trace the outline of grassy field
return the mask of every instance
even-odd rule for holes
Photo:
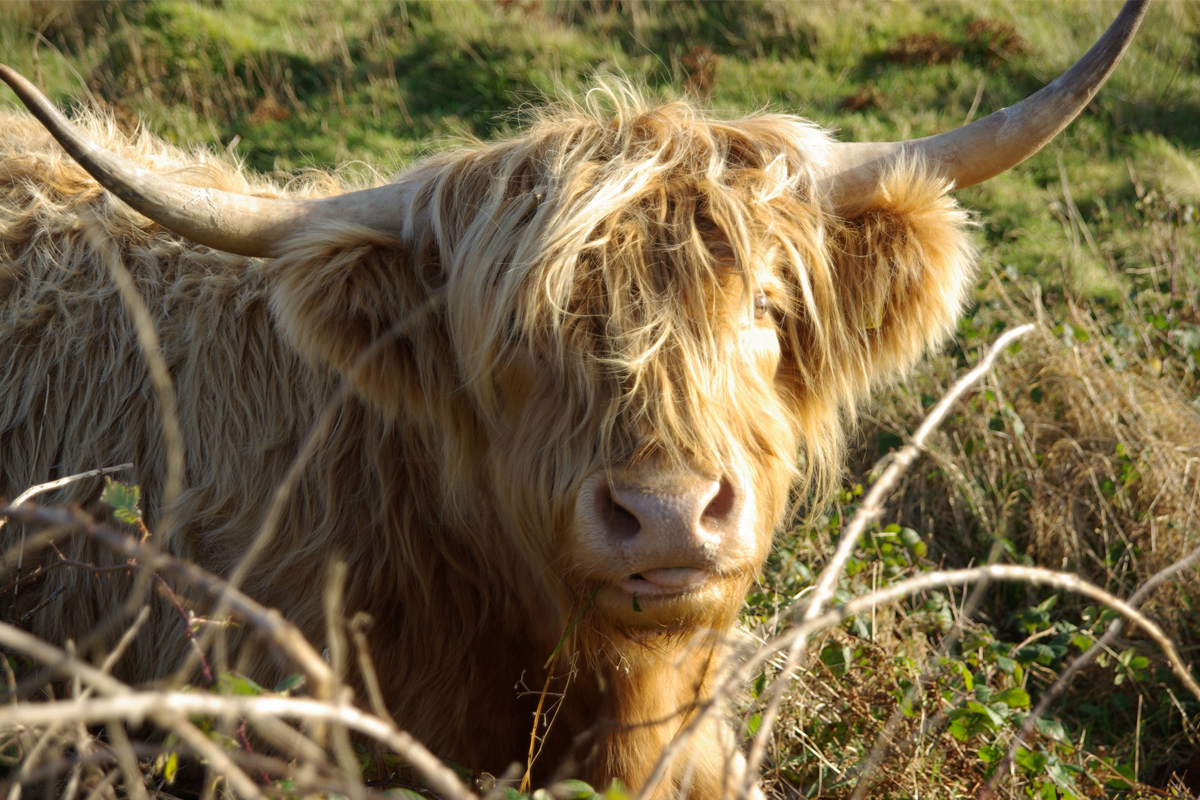
[[[169,141],[213,149],[285,179],[308,167],[388,173],[450,142],[520,130],[523,110],[557,95],[578,95],[604,75],[626,75],[663,98],[691,97],[731,116],[764,109],[801,113],[852,140],[908,138],[943,131],[1016,102],[1068,67],[1109,24],[1119,5],[1107,2],[691,2],[508,0],[496,4],[387,2],[10,2],[0,5],[0,54],[60,103],[104,106],[123,127],[141,123]],[[1164,0],[1153,4],[1126,60],[1081,118],[1044,151],[1001,177],[957,194],[977,214],[981,280],[955,339],[865,413],[840,499],[812,513],[783,538],[744,614],[751,629],[810,585],[880,458],[911,434],[934,399],[984,352],[999,331],[1027,319],[1042,323],[955,411],[859,550],[838,593],[842,599],[930,569],[991,561],[1069,569],[1121,596],[1200,544],[1200,274],[1200,158],[1200,5]],[[1007,743],[1047,686],[1111,622],[1111,614],[1069,595],[1012,583],[982,593],[935,591],[853,621],[820,640],[820,663],[791,690],[767,757],[766,789],[774,797],[874,797],[972,797],[999,767],[1001,796],[1050,798],[1200,793],[1200,706],[1171,675],[1161,654],[1139,633],[1122,636],[1072,683],[1013,763],[1000,765]],[[1144,604],[1192,661],[1200,649],[1200,581],[1194,568],[1171,581]],[[880,766],[860,784],[861,767],[887,730]],[[745,700],[747,727],[756,726],[757,698]]]

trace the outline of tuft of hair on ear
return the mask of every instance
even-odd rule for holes
[[[269,267],[273,275],[271,308],[283,335],[302,357],[320,368],[330,367],[352,384],[358,393],[386,415],[394,418],[423,404],[429,391],[447,378],[446,371],[426,362],[433,354],[446,355],[449,343],[435,340],[442,326],[423,324],[415,317],[436,312],[440,274],[428,236],[414,245],[375,230],[343,222],[317,222],[295,237]]]
[[[831,490],[842,459],[844,426],[854,423],[858,406],[874,387],[901,376],[929,348],[939,345],[953,330],[975,276],[976,249],[970,237],[971,219],[949,193],[952,185],[917,158],[899,161],[883,177],[878,191],[868,202],[824,216],[820,256],[806,259],[784,273],[795,285],[792,311],[785,325],[783,379],[793,385],[797,420],[804,444],[804,469],[817,496],[824,496]]]
[[[950,196],[951,182],[930,170],[922,158],[900,160],[882,179],[879,191],[872,201],[834,227],[830,247],[835,262],[844,313],[846,356],[861,365],[860,391],[866,391],[882,380],[889,380],[906,370],[929,348],[940,345],[953,330],[976,275],[977,249],[970,236],[971,216]]]

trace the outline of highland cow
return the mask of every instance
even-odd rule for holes
[[[159,547],[225,576],[247,555],[274,495],[327,403],[337,403],[332,422],[310,445],[298,480],[242,581],[247,593],[282,612],[319,645],[326,637],[323,591],[331,561],[349,565],[344,613],[371,615],[370,653],[389,713],[438,754],[495,773],[524,758],[547,657],[579,613],[548,685],[566,694],[538,761],[540,781],[558,773],[642,786],[657,756],[717,680],[740,604],[793,497],[819,497],[836,482],[845,426],[872,387],[895,377],[951,331],[974,272],[967,218],[948,191],[985,180],[1036,152],[1089,103],[1135,31],[1144,4],[1131,2],[1101,41],[1063,77],[1023,103],[954,132],[898,144],[839,144],[815,125],[782,114],[721,121],[685,102],[652,107],[621,85],[545,111],[520,136],[432,155],[385,186],[340,195],[334,180],[286,191],[215,159],[184,155],[144,133],[130,139],[93,114],[72,125],[11,69],[0,73],[55,136],[24,115],[0,117],[0,494],[11,498],[32,483],[131,460]],[[52,642],[82,637],[123,602],[132,584],[119,575],[64,568],[0,601],[5,621],[37,608],[27,625]],[[184,465],[177,497],[167,497],[169,467],[159,397],[113,275],[125,270],[150,310],[173,383]],[[733,728],[716,721],[699,734],[658,790],[714,799],[742,784]],[[146,682],[175,671],[189,652],[177,612],[160,606],[118,667],[127,679]],[[253,636],[233,629],[227,647],[238,668],[268,684],[285,670]],[[52,501],[97,507],[98,484],[84,482],[59,491]],[[61,545],[67,558],[104,565],[112,559],[81,537]],[[15,547],[20,531],[8,525],[2,545]]]

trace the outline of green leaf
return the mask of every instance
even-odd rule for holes
[[[302,673],[293,673],[286,676],[277,683],[273,691],[276,693],[285,693],[304,685],[306,679]]]
[[[1017,654],[1017,658],[1024,663],[1036,662],[1045,666],[1049,666],[1055,656],[1055,651],[1048,646],[1040,643],[1036,643],[1020,650]]]
[[[393,787],[386,790],[384,794],[393,797],[402,797],[408,800],[429,800],[428,797],[408,788],[397,787]]]
[[[141,519],[141,513],[139,509],[140,489],[138,485],[129,485],[109,479],[101,495],[101,501],[112,509],[114,515],[118,520],[130,524],[137,524]]]
[[[957,719],[953,719],[947,729],[948,733],[961,742],[965,742],[970,738],[971,733],[962,717]]]
[[[1128,789],[1132,787],[1134,780],[1132,765],[1128,764],[1121,764],[1109,763],[1109,766],[1125,779],[1115,778],[1111,778],[1106,781],[1106,787],[1118,789]],[[1105,759],[1106,763],[1110,760]]]
[[[1081,632],[1074,634],[1071,640],[1071,644],[1081,651],[1085,651],[1091,647],[1094,641],[1093,637],[1092,637],[1086,633]]]
[[[178,754],[172,751],[168,756],[162,769],[162,775],[165,781],[169,784],[173,784],[178,768]]]
[[[1005,749],[997,744],[981,746],[977,752],[979,759],[984,763],[989,764],[998,762],[1004,757]]]
[[[572,779],[558,782],[551,789],[551,793],[561,800],[590,800],[599,796],[593,787],[584,781]]]
[[[853,655],[849,647],[836,644],[830,644],[823,649],[820,656],[821,660],[837,678],[844,676],[853,662]]]
[[[1047,612],[1052,609],[1058,602],[1060,596],[1056,594],[1051,596],[1041,603],[1036,606],[1037,610],[1043,612]]]
[[[899,537],[903,545],[910,549],[915,548],[918,544],[922,544],[922,539],[920,534],[914,529],[908,527],[904,527],[899,529]]]
[[[249,678],[239,673],[231,672],[218,674],[216,685],[214,689],[217,693],[244,696],[259,696],[265,693],[265,689]]]
[[[1054,783],[1064,790],[1073,794],[1079,791],[1069,767],[1057,758],[1053,758],[1048,761],[1045,771]]]
[[[1038,731],[1043,735],[1056,741],[1063,742],[1067,741],[1065,731],[1062,725],[1058,720],[1039,718],[1035,724]]]
[[[1019,687],[1012,687],[998,693],[992,697],[992,702],[1002,702],[1011,708],[1027,708],[1030,703],[1030,696],[1027,691]]]
[[[970,692],[974,690],[974,680],[968,665],[961,661],[950,658],[942,658],[939,663],[946,668],[958,671],[963,679],[966,691]]]
[[[1014,761],[1021,767],[1030,773],[1035,774],[1041,774],[1045,767],[1048,758],[1045,754],[1028,750],[1022,747],[1018,747],[1014,755]]]
[[[993,729],[1004,724],[1005,717],[995,710],[976,701],[968,701],[967,708],[978,716],[987,721]]]
[[[611,784],[603,793],[604,800],[631,800],[631,796],[625,784],[618,779],[614,778]]]

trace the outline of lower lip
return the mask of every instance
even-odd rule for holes
[[[702,586],[710,576],[706,570],[686,568],[651,570],[629,576],[619,582],[618,586],[626,592],[643,597],[677,595]]]

